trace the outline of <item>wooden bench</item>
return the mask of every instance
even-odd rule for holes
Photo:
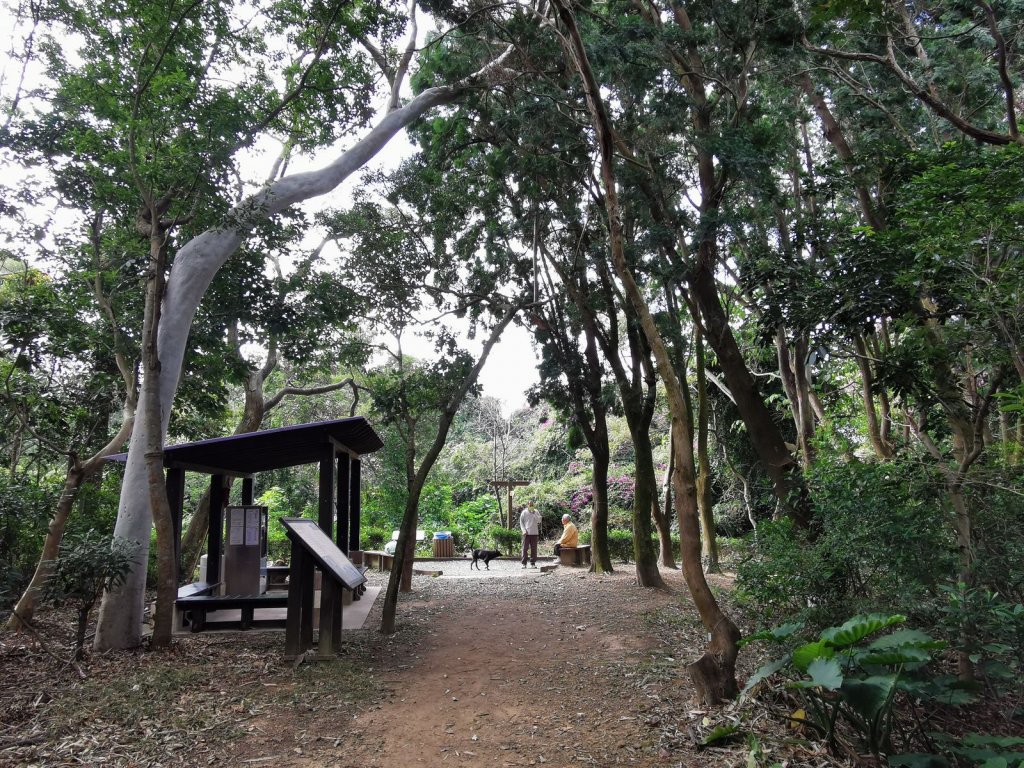
[[[370,551],[364,550],[362,553],[364,566],[371,568],[375,568],[379,571],[390,571],[393,563],[394,556],[382,551]]]
[[[214,595],[215,588],[220,584],[208,584],[204,581],[180,587],[174,607],[181,613],[181,625],[188,624],[192,632],[199,632],[207,627],[207,613],[211,611],[240,609],[241,614],[239,624],[241,629],[248,630],[255,624],[254,611],[258,608],[268,608],[287,607],[287,591],[273,591],[260,595]],[[349,595],[351,601],[358,601],[366,591],[366,584],[361,584]],[[274,626],[283,625],[284,619],[272,619],[259,622]],[[274,570],[287,572],[287,566],[274,566]],[[368,570],[366,566],[357,566],[361,574]]]
[[[582,545],[575,547],[568,547],[562,546],[559,550],[559,560],[561,565],[568,566],[589,566],[591,562],[591,545]]]
[[[254,609],[259,608],[287,607],[287,592],[275,592],[261,595],[227,595],[221,596],[197,594],[181,597],[176,600],[176,607],[180,609],[192,632],[202,631],[206,626],[206,614],[211,611],[241,609],[240,628],[247,631],[254,625]]]

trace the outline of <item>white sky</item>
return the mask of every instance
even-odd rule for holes
[[[480,381],[485,395],[493,397],[501,402],[505,416],[526,405],[525,391],[538,380],[536,365],[537,360],[526,329],[513,325],[507,328],[503,337],[493,349],[481,374]],[[20,79],[20,66],[9,58],[9,52],[20,47],[24,32],[15,28],[6,2],[0,2],[0,21],[7,34],[0,34],[0,88],[9,97]],[[376,168],[393,168],[413,150],[404,132],[392,140],[364,170]],[[351,199],[351,190],[360,183],[361,173],[357,173],[333,193],[306,203],[307,210],[312,211],[332,206],[345,206]],[[288,169],[293,172],[319,167],[337,156],[338,148],[326,151],[313,158],[295,158]],[[413,338],[406,338],[403,345],[409,354],[426,359],[433,355],[432,347],[427,343],[417,344]],[[274,148],[269,148],[267,153],[253,158],[256,165],[262,166],[269,162],[277,152]],[[478,340],[469,340],[461,333],[462,344],[475,353],[479,351],[482,343]]]

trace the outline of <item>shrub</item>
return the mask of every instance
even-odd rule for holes
[[[522,538],[521,530],[517,528],[507,529],[500,525],[494,524],[485,529],[483,536],[484,540],[490,542],[493,546],[505,554],[521,552]]]
[[[42,589],[42,600],[58,607],[68,603],[77,613],[77,627],[74,659],[81,659],[84,647],[86,627],[89,615],[102,590],[114,588],[125,579],[134,561],[138,548],[134,542],[118,538],[111,539],[91,530],[82,534],[65,537],[60,552]]]
[[[780,674],[788,678],[787,687],[797,692],[804,704],[802,715],[805,722],[836,751],[838,725],[845,724],[859,734],[862,748],[876,756],[892,751],[892,731],[897,722],[894,711],[899,701],[895,694],[900,691],[913,698],[952,703],[964,699],[964,692],[946,680],[927,676],[925,667],[932,659],[932,652],[945,646],[919,630],[904,629],[867,642],[867,638],[905,621],[902,615],[868,614],[853,617],[841,625],[824,629],[815,641],[799,644],[783,656],[764,665],[747,680],[744,695],[773,675]],[[788,644],[801,628],[801,624],[788,624],[772,630],[755,633],[741,642],[764,641]]]
[[[624,563],[630,563],[633,553],[633,535],[631,531],[620,529],[609,529],[608,536],[609,553],[613,560],[619,560]]]
[[[366,549],[371,550],[381,550],[385,542],[390,540],[392,529],[375,526],[367,526],[360,529],[361,546]]]
[[[956,555],[940,495],[943,489],[923,469],[911,463],[880,465],[855,463],[819,462],[807,477],[816,505],[815,531],[798,530],[787,520],[761,523],[755,535],[748,536],[748,557],[739,565],[737,597],[765,623],[784,617],[804,620],[818,627],[834,623],[852,611],[883,610],[911,616],[916,623],[929,623],[934,616],[936,587],[956,571]]]

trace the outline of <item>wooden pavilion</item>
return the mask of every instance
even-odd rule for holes
[[[186,471],[210,475],[210,506],[207,551],[206,585],[217,585],[222,579],[220,554],[224,546],[224,510],[227,500],[225,482],[228,477],[240,478],[242,506],[253,504],[255,474],[276,469],[312,464],[319,464],[317,527],[347,556],[360,550],[361,457],[383,447],[382,440],[363,416],[296,425],[164,447],[164,456],[167,490],[175,533],[175,558],[181,583],[181,539]],[[237,607],[243,611],[242,628],[252,623],[253,607],[269,607],[274,601],[262,595],[219,598],[220,607]],[[185,598],[200,596],[198,590],[185,593]],[[124,460],[125,454],[110,458]]]

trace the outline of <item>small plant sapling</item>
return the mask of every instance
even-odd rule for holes
[[[77,624],[74,660],[82,660],[86,629],[90,613],[103,590],[114,588],[122,583],[135,563],[138,545],[124,539],[105,537],[92,529],[82,534],[66,537],[42,590],[42,600],[58,607],[69,605],[77,612]]]

